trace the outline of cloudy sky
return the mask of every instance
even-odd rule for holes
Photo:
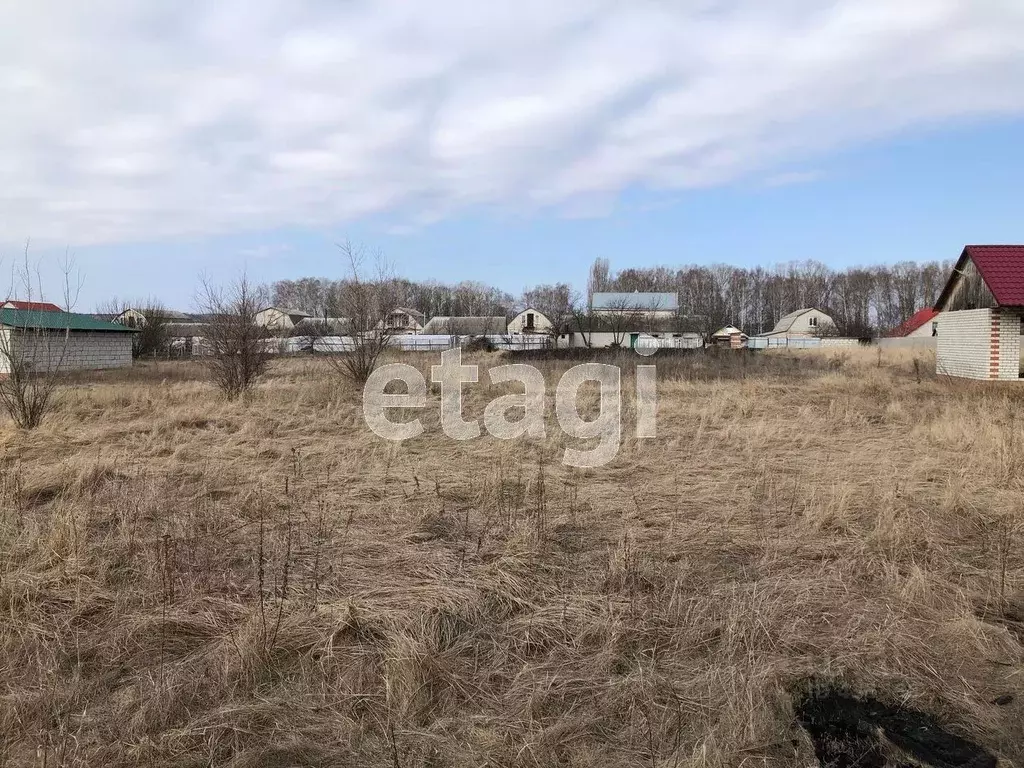
[[[333,243],[347,237],[382,249],[409,278],[482,279],[516,292],[529,283],[559,280],[581,283],[594,256],[607,256],[614,266],[719,261],[748,264],[814,257],[833,264],[955,257],[965,242],[1022,241],[1020,172],[1024,164],[1024,3],[1019,0],[436,0],[276,0],[90,0],[0,1],[0,243],[8,263],[31,237],[33,255],[47,263],[69,246],[86,278],[85,308],[106,297],[157,294],[173,306],[189,304],[199,271],[228,276],[243,267],[260,279],[343,273]]]

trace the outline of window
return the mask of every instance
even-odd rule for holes
[[[818,319],[819,318],[811,316],[808,321],[809,327],[813,328],[817,328],[818,326]]]
[[[527,313],[526,318],[526,328],[530,329],[534,329],[534,313]]]
[[[938,332],[938,321],[932,321],[931,328],[931,334],[932,336],[936,336],[938,335],[937,330]]]

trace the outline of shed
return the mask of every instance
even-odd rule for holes
[[[710,336],[710,340],[713,345],[720,346],[727,346],[731,348],[742,348],[749,337],[739,329],[732,325],[721,328]]]
[[[938,374],[967,378],[1013,380],[1020,378],[1022,317],[1024,313],[1024,245],[968,245],[963,250],[934,308],[939,313],[937,331],[936,366]]]
[[[0,308],[0,373],[9,373],[12,365],[23,364],[49,372],[72,370],[130,367],[132,363],[132,336],[136,331],[125,326],[97,319],[90,315],[74,313]]]

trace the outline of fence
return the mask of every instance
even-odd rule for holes
[[[748,349],[767,349],[776,348],[799,349],[837,348],[859,347],[862,343],[860,339],[840,337],[808,338],[764,337],[750,337],[746,345]]]
[[[389,338],[389,346],[405,351],[420,352],[441,351],[482,339],[495,348],[501,350],[517,351],[546,349],[553,345],[551,337],[524,335],[520,336],[490,335],[481,337],[444,335],[404,335]],[[292,355],[306,353],[343,353],[355,351],[358,341],[350,336],[326,336],[322,337],[299,336],[293,337],[263,339],[264,352],[272,354]],[[209,353],[208,346],[202,336],[172,339],[171,350],[174,355],[183,357],[202,356]]]
[[[875,339],[874,343],[878,346],[884,349],[913,349],[930,350],[935,351],[937,348],[937,337],[931,336],[917,337],[904,337],[882,338]]]
[[[703,338],[694,335],[678,336],[661,336],[657,337],[642,335],[636,339],[634,346],[638,349],[697,349],[703,347]]]

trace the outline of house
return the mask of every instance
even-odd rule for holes
[[[837,331],[835,321],[828,315],[817,308],[803,308],[790,313],[782,317],[771,331],[760,335],[761,337],[792,338],[803,339],[814,338],[826,335],[835,335]]]
[[[601,292],[593,294],[591,301],[591,311],[596,315],[627,315],[632,317],[648,319],[670,319],[679,312],[678,294],[673,292]]]
[[[918,311],[902,324],[885,335],[890,338],[929,338],[937,336],[938,319],[939,313],[934,308],[928,307]]]
[[[57,371],[130,367],[132,363],[132,335],[137,332],[123,325],[104,321],[85,314],[29,309],[0,308],[0,373],[10,373],[12,364],[24,363],[36,370]]]
[[[0,309],[12,309],[32,311],[57,312],[62,312],[63,310],[55,304],[48,302],[40,302],[16,300],[8,300],[0,304]]]
[[[422,330],[422,335],[474,336],[497,335],[505,335],[507,328],[506,318],[502,316],[435,316],[428,321]]]
[[[376,327],[377,330],[385,329],[389,335],[407,335],[421,333],[423,330],[425,317],[423,313],[409,307],[398,307],[390,312],[383,320],[379,321]]]
[[[509,335],[526,334],[550,334],[554,328],[553,324],[546,315],[532,307],[527,307],[509,321],[507,331]]]
[[[1024,245],[969,245],[964,248],[934,308],[938,313],[936,360],[937,374],[978,379],[1016,380],[1020,377],[1022,316],[1024,312]]]
[[[293,329],[296,324],[309,317],[308,313],[295,309],[288,309],[277,307],[268,307],[257,313],[255,319],[255,324],[272,331],[287,331]]]
[[[657,346],[661,348],[682,348],[689,349],[703,347],[704,337],[700,330],[703,319],[676,315],[669,318],[651,319],[621,316],[613,314],[590,314],[576,317],[556,330],[557,335],[556,346],[560,348],[608,348],[612,347],[635,348],[640,339],[647,339],[643,346]]]
[[[732,348],[742,348],[748,340],[748,336],[739,329],[734,326],[729,325],[722,328],[712,334],[709,338],[710,343],[715,346],[724,346]]]

